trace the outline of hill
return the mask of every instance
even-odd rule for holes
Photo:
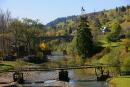
[[[78,17],[74,15],[74,16],[63,17],[55,19],[55,20],[50,22],[45,25],[48,26],[56,26],[58,23],[62,22],[66,22],[66,21],[71,19],[72,20],[76,19]]]
[[[99,12],[95,12],[86,14],[85,15],[89,23],[90,28],[91,28],[93,33],[97,32],[103,27],[107,27],[111,29],[111,25],[114,23],[119,23],[121,26],[123,31],[128,30],[126,29],[130,28],[130,6],[122,6],[120,7],[116,7],[115,9],[105,10]],[[46,25],[48,28],[49,35],[62,35],[71,34],[72,32],[76,32],[74,31],[78,28],[79,22],[79,18],[80,18],[78,14],[77,16],[73,15],[75,16],[70,16],[66,17],[58,18],[55,20],[51,22]]]

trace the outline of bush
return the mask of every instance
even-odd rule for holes
[[[130,54],[128,57],[124,59],[122,65],[121,66],[121,70],[124,71],[130,71]]]
[[[120,63],[120,59],[119,58],[120,54],[120,50],[122,49],[118,48],[113,48],[110,53],[109,53],[105,55],[99,60],[101,62],[99,63],[105,64],[109,64],[115,66],[119,65]]]
[[[70,42],[67,48],[67,51],[68,53],[73,55],[77,54],[77,50],[76,46],[77,42],[76,41],[76,37],[74,37],[71,43]]]
[[[46,56],[44,56],[40,57],[42,56],[38,57],[35,55],[29,55],[25,57],[24,56],[24,60],[28,62],[33,63],[39,64],[45,62],[47,62],[48,61]]]
[[[106,37],[107,42],[115,42],[119,40],[119,35],[115,33],[108,33]]]
[[[126,37],[129,38],[130,38],[130,29],[128,28],[126,33]]]
[[[68,45],[68,42],[64,41],[57,40],[53,40],[49,42],[48,41],[48,46],[51,46],[51,49],[56,51],[60,50],[59,51],[63,50],[67,50],[66,49]]]

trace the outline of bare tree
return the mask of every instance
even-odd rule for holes
[[[0,11],[0,41],[1,39],[0,43],[1,42],[0,46],[0,50],[1,50],[3,55],[8,52],[8,46],[9,48],[8,44],[9,46],[9,41],[8,43],[6,39],[5,41],[6,33],[8,32],[8,28],[10,23],[11,15],[10,17],[10,12],[9,11],[3,12],[1,9]]]

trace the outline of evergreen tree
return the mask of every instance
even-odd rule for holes
[[[125,8],[129,9],[130,7],[130,5],[126,5],[128,6]]]
[[[116,12],[118,12],[118,7],[116,7]]]
[[[77,31],[77,48],[78,54],[82,56],[82,58],[86,58],[87,56],[87,58],[91,56],[93,51],[93,39],[92,41],[93,36],[92,35],[89,27],[88,22],[86,19],[88,18],[81,16],[80,19],[80,24]]]
[[[69,35],[72,33],[72,28],[70,26],[68,31]]]
[[[121,9],[122,12],[125,12],[126,11],[126,7],[122,6]]]

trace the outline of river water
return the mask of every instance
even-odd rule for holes
[[[96,77],[94,73],[93,72],[94,69],[78,69],[76,70],[68,70],[70,80],[69,85],[70,83],[71,87],[108,87],[108,86],[107,82],[102,82],[96,81]],[[59,71],[58,70],[56,71],[48,71],[40,72],[42,71],[30,72],[23,72],[24,74],[24,78],[26,81],[26,83],[31,83],[32,86],[30,87],[42,87],[44,86],[43,85],[48,84],[50,84],[58,80],[58,75]],[[65,56],[60,53],[53,53],[52,56],[48,56],[48,58],[52,61],[60,61],[64,59],[65,57]],[[36,83],[34,82],[39,82],[42,81],[45,83]],[[9,75],[11,78],[12,73],[10,73]],[[38,86],[39,84],[42,85],[43,86],[39,86]],[[70,56],[66,56],[66,59],[68,57]],[[25,84],[26,86],[28,85],[26,84]],[[35,84],[36,86],[34,86]]]
[[[93,74],[93,70],[95,69],[80,69],[76,70],[68,70],[69,74],[70,81],[69,84],[70,84],[74,87],[108,87],[108,86],[107,82],[103,81],[105,82],[101,81],[103,82],[96,81],[96,77],[94,72]],[[47,57],[53,61],[60,61],[64,59],[64,58],[68,58],[69,61],[69,56],[67,56],[65,57],[62,53],[56,52],[51,55],[53,56],[49,56]],[[57,79],[58,75],[58,72],[60,71],[54,71],[56,72],[51,73],[53,72],[50,72],[53,76],[50,77],[57,76],[53,78]],[[52,80],[48,80],[48,82],[50,81]]]
[[[108,86],[107,82],[102,82],[96,81],[96,77],[94,75],[90,75],[90,76],[86,74],[85,74],[84,70],[69,70],[68,73],[69,71],[69,76],[70,80],[69,85],[70,83],[71,87],[108,87]],[[57,81],[58,79],[58,72],[60,71],[52,71],[48,72],[49,71],[45,72],[29,72],[29,74],[25,74],[26,76],[25,75],[26,79],[25,77],[26,81],[33,83],[33,82],[37,82],[42,81],[45,83],[41,84],[43,83],[40,83],[42,86],[44,85],[45,86]],[[37,87],[39,84],[39,83],[37,83],[34,85],[38,85],[36,86],[34,87]]]

